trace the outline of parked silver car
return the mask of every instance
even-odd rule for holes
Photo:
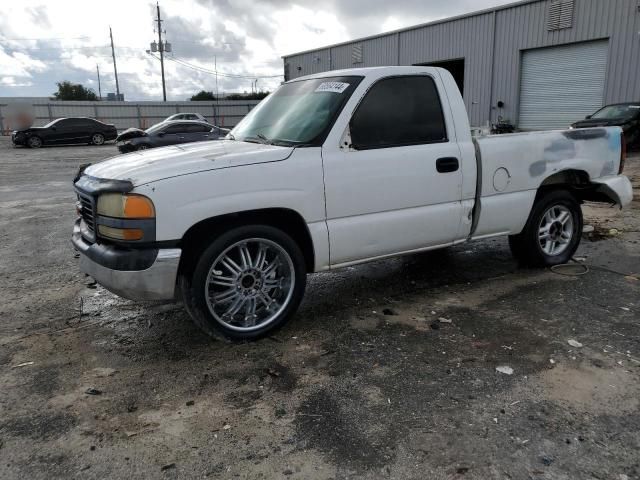
[[[200,121],[204,122],[209,123],[205,116],[200,113],[178,113],[170,116],[165,119],[164,122],[178,120],[189,120]]]
[[[157,124],[145,130],[134,128],[128,129],[119,135],[116,140],[118,148],[121,153],[126,153],[138,150],[143,150],[151,148],[186,143],[222,139],[229,133],[228,129],[221,128],[201,121],[170,121]]]

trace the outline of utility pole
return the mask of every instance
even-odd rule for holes
[[[161,26],[162,21],[160,16],[160,12],[159,3],[157,3],[157,17],[156,22],[157,20],[158,40],[158,47],[160,52],[161,70],[162,81],[163,97],[163,101],[167,102],[166,101],[165,73],[164,72],[164,51],[165,49],[162,40],[162,24]]]
[[[214,55],[214,60],[215,82],[215,120],[214,120],[216,125],[218,125],[219,109],[219,94],[218,85],[217,64],[217,55]]]
[[[96,65],[97,73],[98,84],[99,92],[99,98],[100,102],[102,100],[101,91],[101,83],[100,76],[99,65]]]
[[[217,65],[217,55],[214,55],[214,62],[215,80],[216,98],[217,100],[218,98],[218,84]]]
[[[116,87],[116,100],[120,100],[120,95],[118,78],[116,60],[114,46],[113,37],[111,27],[109,27],[110,33],[111,46],[114,68]]]

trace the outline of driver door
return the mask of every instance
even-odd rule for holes
[[[327,224],[329,230],[331,265],[337,266],[374,258],[420,250],[428,247],[452,244],[458,234],[462,212],[462,171],[460,167],[461,155],[452,130],[453,126],[443,110],[438,89],[439,81],[428,74],[382,78],[372,85],[354,112],[349,125],[350,136],[345,134],[339,145],[324,145],[322,151],[325,179]]]
[[[185,132],[186,128],[184,124],[173,124],[165,128],[161,135],[158,135],[158,140],[159,146],[166,146],[178,144],[184,142],[185,138]]]

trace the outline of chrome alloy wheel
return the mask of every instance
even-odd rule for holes
[[[540,247],[545,254],[551,256],[556,256],[562,254],[569,246],[573,238],[574,232],[574,226],[573,215],[567,207],[560,205],[555,205],[548,210],[544,215],[539,226],[539,243]]]
[[[293,262],[289,254],[279,245],[271,240],[260,238],[252,238],[236,242],[221,253],[212,264],[207,275],[205,286],[205,299],[210,312],[217,322],[232,330],[240,332],[251,332],[262,328],[275,321],[288,305],[292,297],[296,279]]]
[[[92,137],[92,143],[95,145],[103,145],[105,140],[103,135],[101,134],[93,134]]]

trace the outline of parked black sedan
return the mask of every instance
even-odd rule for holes
[[[633,149],[640,149],[640,102],[635,103],[625,103],[609,105],[604,107],[592,115],[588,116],[585,120],[579,121],[573,124],[571,128],[587,128],[607,126],[619,126],[623,128],[628,148]]]
[[[117,131],[114,125],[104,123],[94,119],[88,118],[80,117],[78,118],[63,118],[55,120],[42,127],[30,127],[12,132],[12,141],[14,145],[21,145],[36,148],[46,145],[85,144],[102,145],[106,141],[115,140],[117,136]]]
[[[222,139],[229,133],[229,130],[199,121],[165,121],[152,126],[146,130],[131,128],[123,132],[117,137],[116,141],[120,152],[125,153],[157,147],[186,143]]]

